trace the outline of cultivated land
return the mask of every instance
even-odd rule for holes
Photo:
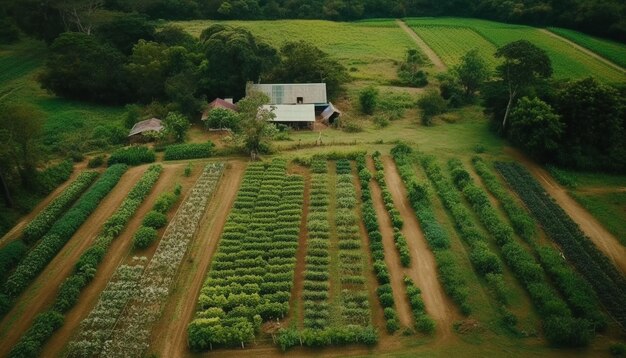
[[[81,291],[76,304],[65,313],[65,322],[44,345],[41,356],[66,356],[81,335],[81,324],[107,295],[116,273],[127,265],[147,267],[146,274],[129,279],[145,289],[141,294],[129,287],[116,314],[110,313],[109,345],[96,351],[120,355],[131,352],[166,357],[222,357],[437,356],[607,356],[609,345],[622,340],[623,308],[610,302],[626,302],[623,275],[626,270],[626,177],[571,173],[576,185],[566,187],[556,182],[548,172],[510,148],[490,130],[481,107],[468,107],[436,120],[434,127],[422,127],[415,109],[381,130],[344,98],[347,115],[363,120],[363,132],[353,133],[327,128],[320,132],[298,131],[290,133],[290,140],[275,141],[276,153],[258,164],[237,157],[194,161],[191,176],[182,176],[187,161],[164,163],[160,178],[108,250],[92,281]],[[416,91],[390,86],[406,49],[422,47],[394,19],[348,23],[296,20],[292,21],[228,21],[232,25],[243,26],[277,46],[286,40],[309,40],[345,64],[357,80],[347,86],[349,95],[366,83],[378,83],[412,103]],[[591,73],[608,82],[625,79],[624,73],[537,29],[476,20],[446,18],[442,19],[410,19],[405,22],[425,42],[447,67],[455,65],[463,53],[475,46],[488,59],[500,44],[524,37],[549,51],[558,77],[581,77]],[[121,122],[122,108],[93,106],[59,99],[38,88],[35,79],[45,49],[40,43],[28,42],[0,49],[0,100],[25,98],[48,114],[43,141],[50,149],[71,137],[80,142],[85,128]],[[92,244],[103,223],[115,212],[148,166],[131,167],[44,271],[26,289],[0,323],[0,356],[5,356],[31,326],[36,316],[51,305],[61,284],[72,272],[81,254]],[[580,281],[568,281],[554,272],[574,272],[576,254],[555,230],[539,226],[550,224],[575,232],[565,217],[539,217],[531,199],[518,194],[494,167],[495,162],[520,162],[582,231],[581,242],[591,266],[614,267],[600,282],[610,282],[615,291],[596,284],[591,272],[572,276]],[[593,311],[609,317],[607,327],[586,349],[559,349],[549,347],[542,323],[545,318],[542,293],[565,306],[561,314],[587,318]],[[215,343],[213,352],[194,353],[188,347],[188,325],[193,320],[210,332],[215,319],[227,313],[232,320],[222,325],[235,331],[263,322],[253,339],[245,338],[245,350],[237,339],[224,344]],[[132,238],[160,195],[171,191],[177,182],[183,188],[180,198],[166,213],[171,228],[158,230],[158,239],[145,249],[132,249]],[[353,323],[365,337],[371,327],[377,331],[378,345],[353,344],[316,348],[300,347],[300,338],[304,345],[329,345],[315,340],[306,328],[346,329]],[[471,254],[475,249],[464,225],[473,226],[502,266],[503,293],[479,269]],[[535,233],[527,236],[518,231],[506,205],[471,162],[477,152],[516,207],[528,217]],[[314,154],[369,152],[364,159],[371,174],[376,172],[371,153],[381,151],[382,177],[389,191],[381,190],[379,178],[372,178],[364,189],[354,157],[338,160],[319,158],[304,166]],[[449,159],[458,159],[477,189],[484,191],[491,209],[480,208],[458,187],[448,166]],[[529,285],[512,260],[522,256],[542,267],[533,284],[544,283],[547,291],[529,293]],[[0,246],[18,238],[23,227],[62,191],[64,184],[45,198],[2,239]],[[363,192],[369,190],[384,260],[373,270],[377,257]],[[411,262],[403,266],[390,209],[397,210]],[[512,233],[507,244],[526,254],[508,256],[500,237],[485,217],[491,215]],[[284,355],[274,342],[278,327],[291,328],[297,337],[293,347]],[[620,48],[556,33],[610,59],[608,50],[619,54]],[[401,164],[389,151],[401,140],[420,153]],[[539,247],[557,249],[566,259],[551,263],[539,259]],[[178,22],[194,36],[214,22]],[[442,175],[437,181],[421,160],[431,154]],[[436,322],[432,335],[417,323],[420,313]],[[400,327],[395,333],[388,331],[389,306],[397,316]],[[421,293],[409,298],[404,276],[410,277]],[[455,287],[466,290],[466,313],[453,292]],[[443,188],[448,188],[461,198],[452,210]],[[414,197],[412,182],[426,188],[426,196]],[[568,290],[567,282],[589,282],[585,289]],[[133,331],[143,312],[149,312],[149,322]],[[380,290],[388,281],[391,291],[391,306]],[[223,162],[223,173],[203,174],[205,166],[220,169]],[[191,140],[206,140],[206,135],[195,128]],[[609,266],[592,252],[591,246],[610,259]],[[579,292],[590,300],[582,313]],[[509,313],[518,320],[511,325],[502,323]],[[467,212],[466,222],[459,225],[459,212]],[[145,294],[159,288],[156,300]],[[218,339],[205,332],[208,343]],[[443,66],[431,66],[429,72],[439,71]],[[79,164],[70,182],[85,165]]]

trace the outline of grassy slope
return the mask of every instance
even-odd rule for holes
[[[406,22],[420,34],[420,28],[424,26],[442,26],[466,28],[472,30],[494,45],[494,49],[516,40],[525,39],[545,50],[551,59],[556,78],[582,78],[591,74],[606,82],[617,82],[626,80],[626,75],[616,70],[594,58],[577,50],[565,42],[557,40],[543,33],[539,29],[526,26],[505,24],[483,20],[458,18],[410,18]],[[458,41],[470,43],[476,42],[472,34],[467,40],[462,39]],[[462,56],[464,52],[457,52],[456,57]],[[428,43],[427,38],[423,39]]]
[[[572,30],[552,27],[549,30],[582,46],[593,51],[611,61],[623,67],[626,67],[626,45],[616,42],[591,36],[583,33]]]

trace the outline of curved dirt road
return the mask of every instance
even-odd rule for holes
[[[446,66],[436,53],[413,31],[403,20],[397,19],[396,22],[401,29],[416,43],[423,53],[427,56],[429,60],[434,66],[437,71],[442,72],[448,68]]]
[[[387,156],[383,157],[385,177],[388,186],[393,198],[395,206],[400,212],[404,220],[403,233],[407,240],[412,259],[411,267],[406,270],[408,274],[422,291],[422,297],[428,313],[437,323],[438,338],[443,339],[452,334],[453,324],[460,317],[454,305],[447,295],[438,279],[438,272],[434,256],[429,248],[414,212],[408,200],[408,195],[393,160]]]
[[[550,176],[548,172],[537,164],[526,157],[520,152],[514,148],[506,147],[505,151],[527,168],[540,183],[549,195],[553,198],[592,241],[616,266],[626,276],[626,249],[615,236],[610,233],[602,224],[568,194],[566,190],[562,187]]]

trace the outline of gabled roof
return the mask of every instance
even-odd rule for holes
[[[203,113],[201,120],[203,120],[203,121],[208,119],[208,113],[213,109],[218,108],[225,109],[233,111],[237,111],[237,109],[236,105],[231,102],[228,101],[220,98],[216,98],[216,99],[209,103],[207,107]]]
[[[132,136],[146,132],[151,131],[161,132],[165,127],[162,125],[162,121],[156,118],[152,118],[150,119],[138,122],[133,126],[128,136]]]
[[[263,109],[274,113],[276,117],[271,121],[276,122],[315,122],[315,106],[312,104],[303,104],[299,105],[264,105]]]

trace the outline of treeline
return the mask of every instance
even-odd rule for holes
[[[88,27],[88,22],[76,20],[75,15],[82,11],[94,18],[98,9],[142,13],[154,19],[307,19],[350,20],[383,17],[454,16],[483,18],[500,21],[544,26],[548,25],[567,27],[602,36],[611,37],[622,41],[626,41],[626,3],[619,0],[482,0],[475,1],[469,0],[139,0],[135,1],[115,0],[88,0],[79,2],[70,0],[52,1],[22,0],[6,0],[6,14],[0,13],[0,37],[17,37],[17,26],[27,33],[37,33],[54,38],[69,27],[80,28]]]

